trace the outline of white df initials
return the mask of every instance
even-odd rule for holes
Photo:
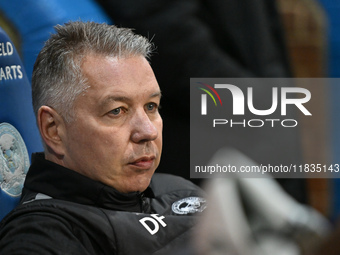
[[[158,214],[151,214],[152,217],[145,217],[139,220],[139,221],[150,234],[152,235],[156,234],[159,230],[159,225],[160,223],[162,227],[166,227],[168,225],[162,220],[166,217],[162,216],[158,216]]]

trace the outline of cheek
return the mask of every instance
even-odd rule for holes
[[[162,152],[162,131],[163,127],[162,124],[162,120],[161,120],[156,123],[155,124],[156,127],[158,132],[158,136],[156,140],[155,139],[154,143],[158,150],[159,155],[158,155],[160,159]]]
[[[161,118],[160,119],[157,124],[158,136],[158,138],[160,146],[162,146],[162,136],[163,126],[163,122]]]
[[[91,157],[91,154],[97,153],[97,150],[101,150],[101,147],[109,143],[109,141],[105,141],[104,136],[98,130],[92,129],[90,124],[84,123],[80,123],[71,127],[68,131],[68,138],[69,136],[68,142],[69,152],[73,154],[82,154],[87,157]]]
[[[93,154],[89,157],[95,157],[100,158],[103,160],[112,162],[119,156],[121,157],[124,153],[126,149],[127,141],[126,134],[120,130],[105,127],[99,128],[98,126],[94,129],[88,130],[81,135],[83,142],[79,145],[82,146],[87,147],[89,152]]]

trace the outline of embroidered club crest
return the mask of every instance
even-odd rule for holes
[[[29,159],[27,149],[23,140],[19,132],[11,125],[7,123],[1,123],[0,126],[0,187],[2,191],[13,197],[20,196],[23,186],[24,180],[26,176],[29,166]]]
[[[199,197],[186,197],[188,198],[184,198],[177,201],[172,204],[172,211],[177,214],[187,214],[199,212],[203,212],[205,210],[206,206],[206,199]]]

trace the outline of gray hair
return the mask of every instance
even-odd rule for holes
[[[142,56],[148,59],[154,46],[144,37],[133,33],[131,29],[121,28],[103,23],[87,22],[76,21],[78,22],[70,22],[63,25],[58,25],[55,27],[56,33],[51,35],[50,39],[46,42],[43,48],[40,52],[35,63],[32,78],[32,96],[33,106],[36,117],[40,107],[46,105],[53,108],[68,122],[74,119],[73,103],[76,98],[87,90],[89,86],[86,79],[83,75],[81,69],[81,65],[83,58],[87,55],[92,53],[105,56],[119,57]]]

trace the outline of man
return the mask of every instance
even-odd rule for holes
[[[278,1],[268,0],[230,0],[226,1],[216,0],[150,0],[146,1],[132,0],[96,0],[116,23],[126,27],[132,27],[141,35],[155,35],[153,40],[157,46],[158,54],[153,57],[152,62],[154,71],[166,97],[163,104],[162,117],[167,124],[163,132],[165,146],[161,163],[158,172],[167,172],[169,163],[175,168],[173,173],[189,178],[189,171],[182,172],[183,165],[188,169],[190,165],[189,114],[189,100],[181,100],[190,96],[190,78],[209,77],[219,78],[292,77],[280,17],[277,6]],[[302,164],[301,137],[297,129],[264,128],[246,128],[247,136],[242,128],[234,128],[220,134],[224,137],[223,144],[237,149],[258,163],[275,165]],[[278,179],[283,187],[300,202],[307,203],[306,184],[305,179]],[[254,85],[254,102],[260,102],[265,107],[271,104],[271,92],[266,84]],[[201,157],[199,165],[209,161],[217,151],[211,149]],[[297,113],[291,108],[287,113],[287,119],[295,117]],[[273,113],[272,118],[282,118],[279,114]],[[246,118],[252,119],[252,114],[246,113]],[[180,113],[172,110],[181,107]],[[200,184],[200,179],[193,179],[196,183]],[[245,92],[247,87],[239,87]],[[176,150],[179,146],[183,150]],[[207,143],[202,140],[201,144]]]
[[[162,121],[159,111],[161,92],[152,70],[147,60],[152,50],[150,42],[143,37],[133,34],[131,30],[97,23],[72,22],[56,27],[56,34],[51,36],[38,56],[34,68],[32,82],[33,105],[44,146],[44,154],[40,153],[33,155],[32,164],[26,178],[20,206],[4,219],[0,227],[0,254],[163,254],[185,245],[190,237],[190,229],[195,225],[195,219],[192,215],[201,213],[205,207],[205,200],[200,197],[200,190],[194,185],[183,179],[169,175],[153,175],[160,161],[162,146]]]

